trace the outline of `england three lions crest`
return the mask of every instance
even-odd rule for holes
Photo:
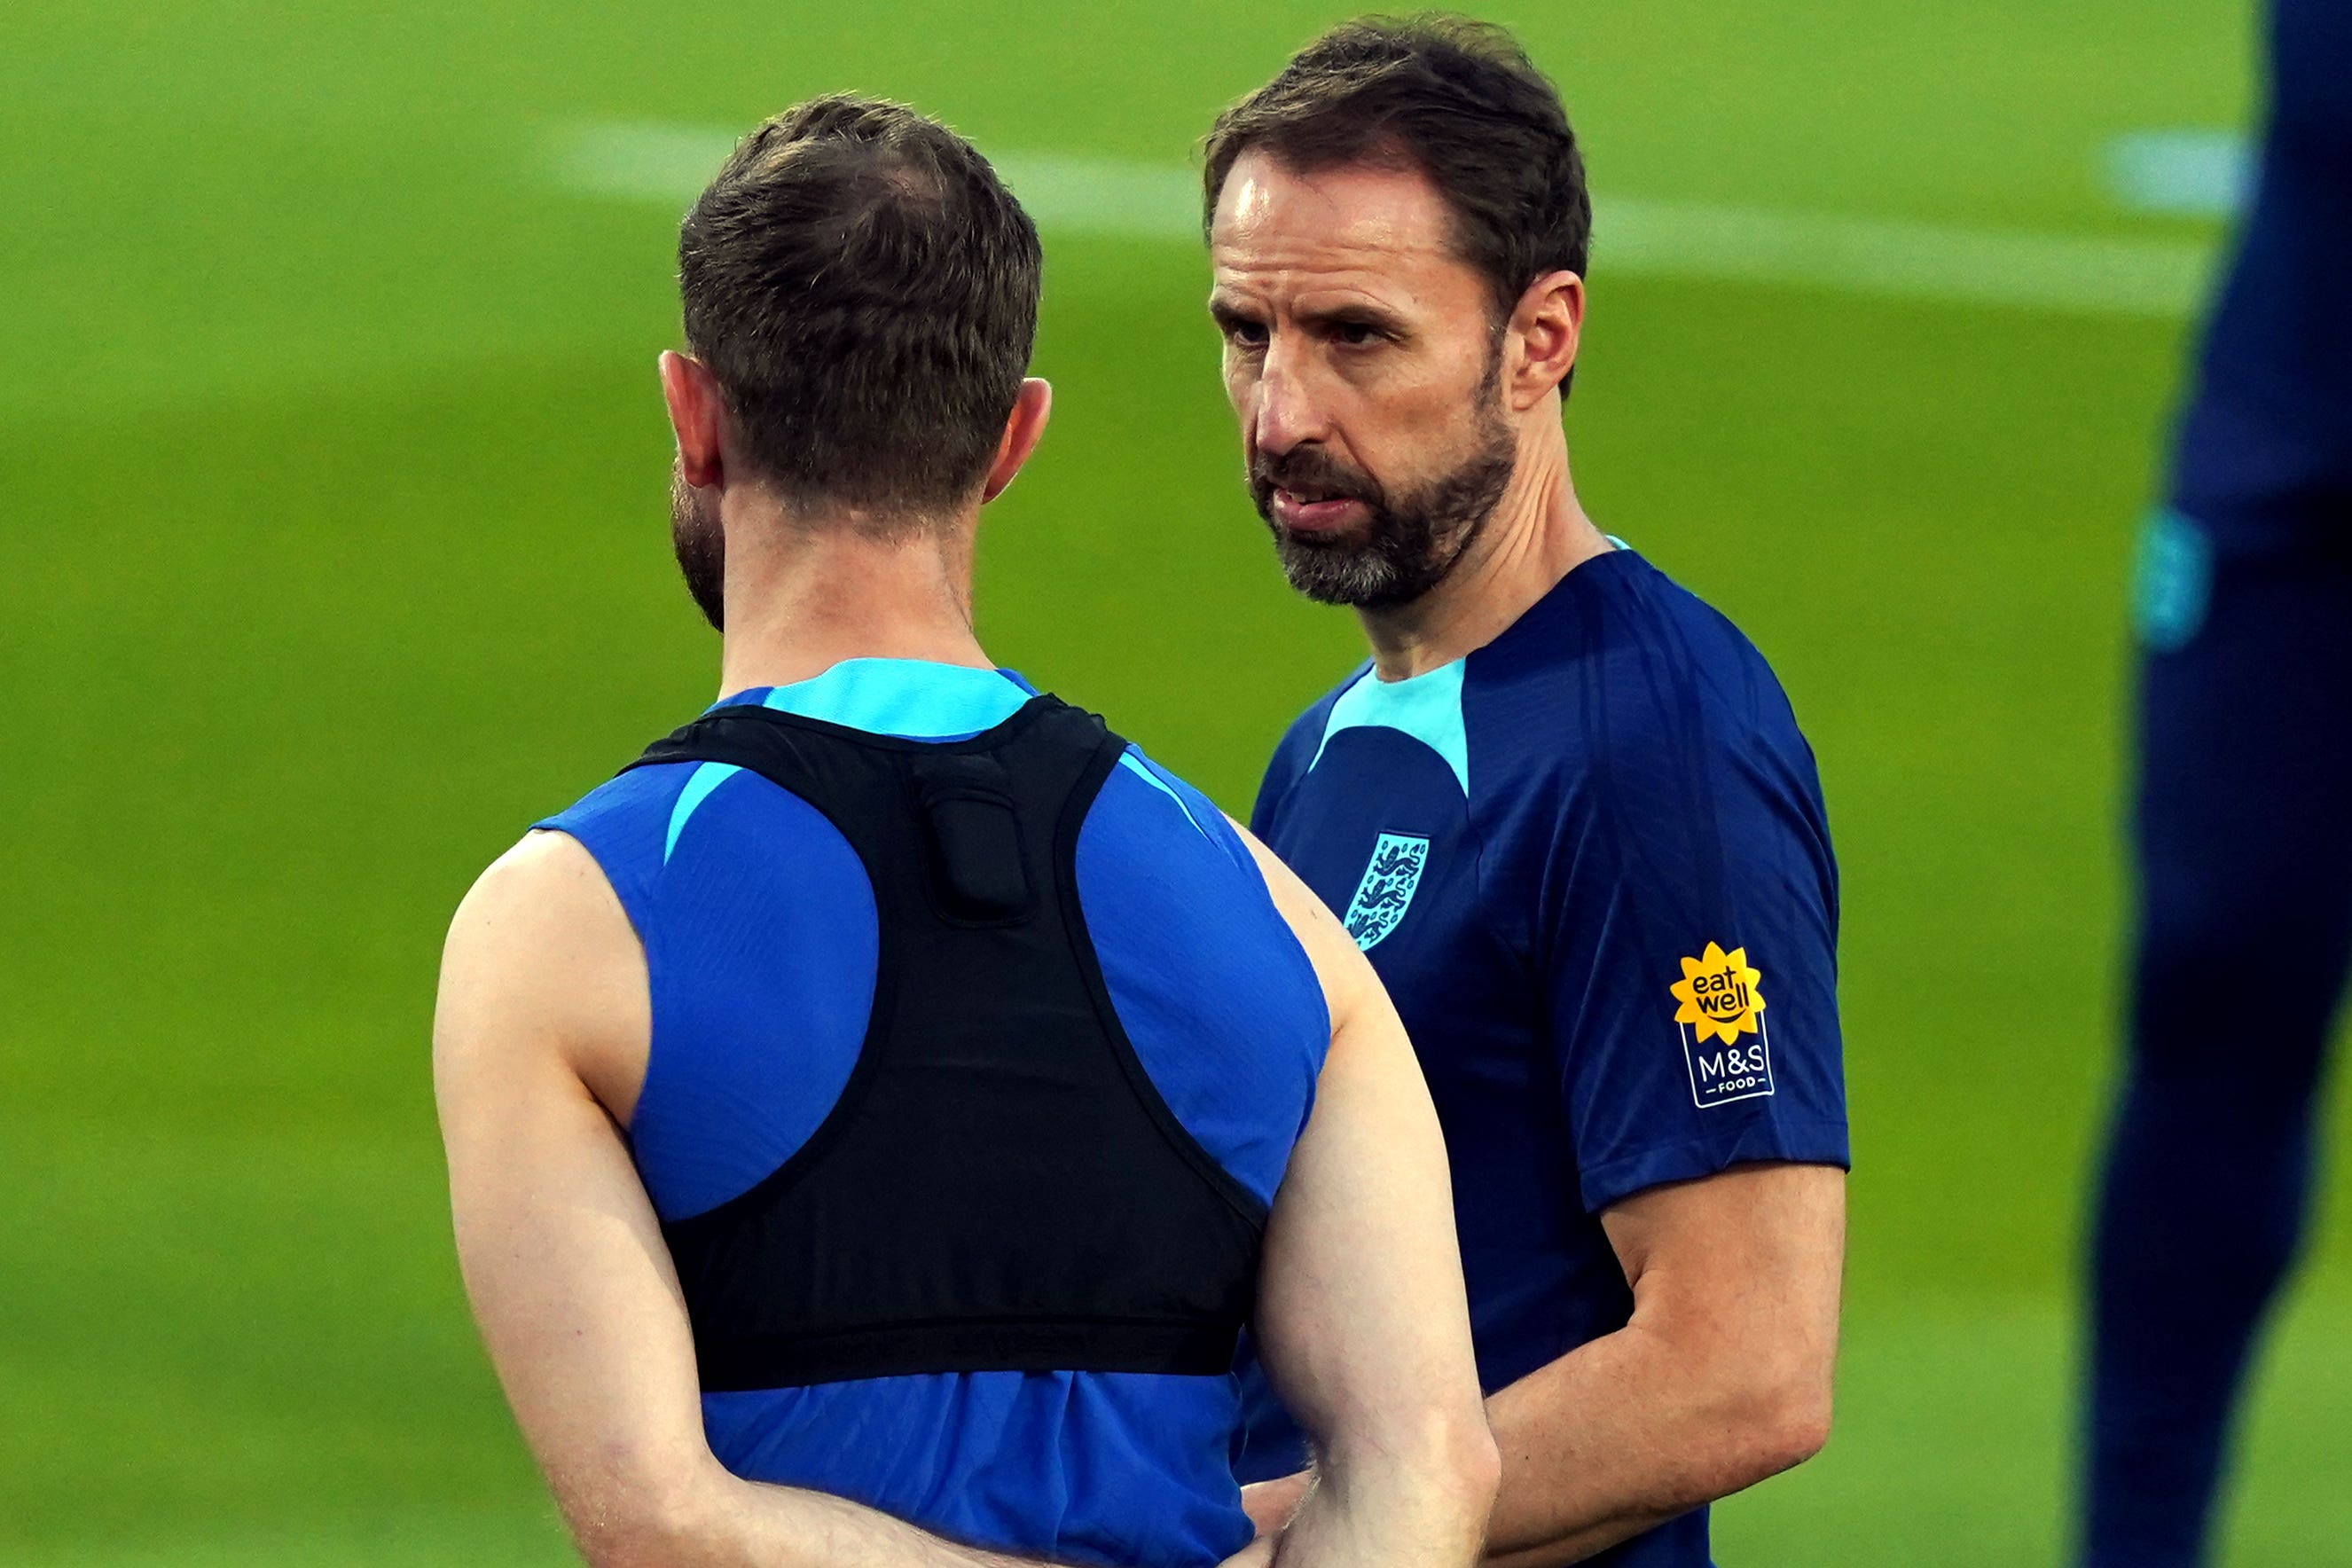
[[[1393,931],[1407,911],[1426,867],[1431,845],[1427,837],[1381,832],[1369,862],[1345,913],[1345,926],[1360,948],[1368,951]]]

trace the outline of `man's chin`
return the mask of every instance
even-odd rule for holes
[[[1315,603],[1359,607],[1374,606],[1392,603],[1393,574],[1378,559],[1320,536],[1303,545],[1287,536],[1277,535],[1277,554],[1286,577],[1293,590]]]

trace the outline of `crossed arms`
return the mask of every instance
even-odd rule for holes
[[[1002,1568],[1015,1560],[931,1535],[880,1512],[817,1492],[745,1481],[727,1472],[708,1449],[688,1313],[651,1206],[621,1140],[642,1079],[650,1026],[644,953],[593,858],[567,836],[534,834],[488,869],[457,910],[446,949],[435,1038],[435,1068],[461,1268],[487,1345],[518,1420],[589,1563],[598,1568]],[[1318,1446],[1324,1476],[1283,1531],[1247,1548],[1236,1564],[1446,1566],[1475,1560],[1495,1485],[1497,1457],[1479,1405],[1442,1141],[1409,1044],[1369,964],[1315,897],[1253,843],[1276,903],[1316,965],[1334,1025],[1329,1056],[1267,1227],[1255,1331],[1279,1392]]]
[[[1504,1456],[1504,1484],[1489,1532],[1489,1563],[1521,1568],[1571,1563],[1803,1461],[1825,1443],[1830,1421],[1843,1230],[1843,1172],[1829,1165],[1758,1164],[1638,1194],[1604,1212],[1602,1222],[1633,1290],[1632,1321],[1493,1394],[1487,1410]]]
[[[1503,1568],[1544,1568],[1577,1561],[1805,1460],[1827,1440],[1843,1244],[1843,1172],[1832,1166],[1778,1163],[1737,1166],[1717,1175],[1643,1191],[1603,1211],[1602,1223],[1632,1288],[1634,1310],[1625,1328],[1596,1339],[1491,1395],[1486,1410],[1504,1460],[1500,1490],[1488,1529],[1487,1561]],[[1278,1526],[1312,1479],[1302,1475],[1247,1489],[1247,1504],[1263,1527]]]

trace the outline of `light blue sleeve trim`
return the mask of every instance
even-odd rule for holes
[[[1385,683],[1369,671],[1338,697],[1329,710],[1322,740],[1307,770],[1310,773],[1334,735],[1346,729],[1369,727],[1388,728],[1412,737],[1431,748],[1448,764],[1467,798],[1469,791],[1469,758],[1461,697],[1467,661],[1460,659],[1404,680]]]
[[[1195,830],[1213,844],[1219,842],[1199,820],[1183,799],[1169,784],[1162,780],[1138,751],[1131,746],[1120,757],[1120,765],[1139,777],[1176,804]]]
[[[2193,518],[2168,507],[2157,509],[2146,519],[2136,560],[2133,604],[2136,628],[2144,646],[2154,652],[2175,652],[2189,645],[2204,625],[2210,607],[2214,570],[2214,550],[2210,537]]]
[[[669,816],[663,854],[663,863],[667,865],[683,829],[695,811],[719,785],[741,770],[736,765],[706,762],[698,763],[674,803]]]

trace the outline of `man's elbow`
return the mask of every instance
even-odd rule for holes
[[[1466,1518],[1482,1526],[1491,1510],[1501,1477],[1501,1456],[1481,1404],[1471,1402],[1457,1409],[1430,1409],[1334,1435],[1322,1447],[1323,1468],[1336,1479],[1373,1487],[1415,1486],[1438,1494]]]
[[[1734,1392],[1720,1429],[1727,1439],[1725,1495],[1799,1466],[1820,1453],[1829,1440],[1832,1410],[1832,1382],[1828,1368],[1786,1368],[1747,1381]]]
[[[687,1477],[640,1471],[612,1473],[556,1487],[558,1503],[587,1568],[665,1568],[698,1558],[709,1543],[709,1493]]]
[[[678,1539],[661,1528],[635,1519],[604,1522],[586,1528],[574,1524],[573,1534],[585,1568],[654,1568],[680,1560]]]
[[[1448,1447],[1447,1467],[1455,1490],[1469,1515],[1482,1526],[1491,1514],[1500,1486],[1502,1466],[1499,1447],[1481,1405],[1470,1415],[1454,1423]]]
[[[1407,1470],[1416,1469],[1434,1492],[1435,1515],[1453,1521],[1451,1530],[1470,1550],[1484,1536],[1500,1486],[1502,1466],[1499,1449],[1481,1404],[1434,1419],[1416,1458],[1404,1461]]]

